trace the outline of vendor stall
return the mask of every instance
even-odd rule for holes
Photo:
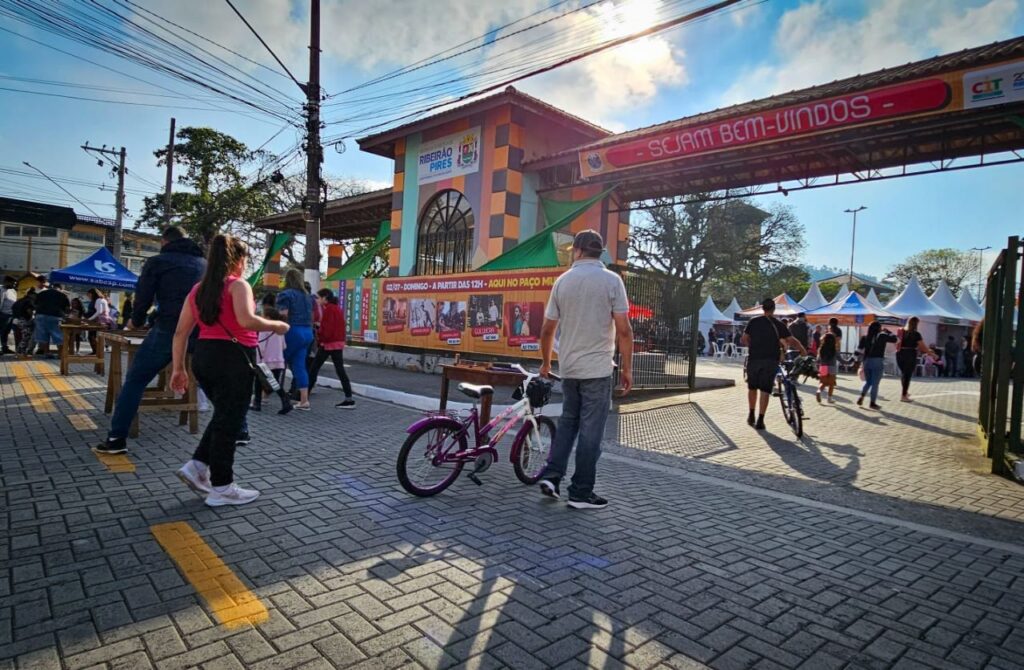
[[[790,318],[807,311],[802,305],[787,294],[783,293],[773,299],[776,306],[774,316],[778,318]],[[738,311],[736,318],[742,320],[748,320],[753,317],[762,315],[763,311],[760,305],[744,310]]]
[[[101,247],[87,258],[66,268],[50,271],[49,278],[52,283],[61,283],[115,289],[133,290],[138,282],[138,277],[118,262],[105,247]]]
[[[802,307],[809,311],[814,310],[829,303],[821,292],[818,282],[813,282],[804,297],[799,301]]]

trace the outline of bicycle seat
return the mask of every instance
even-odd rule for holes
[[[467,396],[478,399],[488,395],[493,395],[494,391],[494,387],[487,385],[478,385],[466,383],[460,383],[458,386],[458,390]]]

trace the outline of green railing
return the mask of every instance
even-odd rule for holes
[[[1024,404],[1024,319],[1015,318],[1018,305],[1024,302],[1021,261],[1024,248],[1018,236],[1008,238],[1007,247],[999,255],[988,272],[984,319],[982,323],[981,343],[982,376],[979,409],[979,423],[987,444],[987,452],[992,461],[992,473],[1007,476],[1013,474],[1016,462],[1024,458],[1021,440],[1022,404]]]

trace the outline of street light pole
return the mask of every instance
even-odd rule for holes
[[[860,206],[855,209],[847,209],[843,211],[846,213],[853,213],[853,222],[851,242],[851,256],[849,274],[849,278],[851,289],[854,282],[853,276],[854,260],[856,229],[857,213],[866,209],[866,206]]]

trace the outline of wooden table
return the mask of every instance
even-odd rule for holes
[[[63,339],[60,349],[60,375],[65,376],[69,375],[69,367],[74,364],[92,364],[96,373],[102,375],[105,369],[105,362],[104,349],[97,335],[96,353],[87,355],[74,354],[73,349],[75,336],[84,333],[96,333],[108,330],[107,326],[92,322],[62,322],[60,326]]]
[[[195,435],[198,431],[198,402],[197,385],[191,367],[191,356],[187,354],[185,364],[189,379],[188,389],[183,397],[177,398],[170,387],[170,365],[161,371],[156,386],[147,388],[144,392],[138,411],[133,418],[129,433],[133,439],[139,436],[139,414],[143,412],[166,411],[179,411],[178,426],[188,423],[190,432]],[[108,331],[100,334],[101,342],[111,345],[111,357],[104,410],[108,415],[113,411],[116,400],[123,385],[124,371],[122,360],[124,354],[127,354],[129,368],[148,331]]]
[[[452,381],[483,385],[506,387],[519,387],[526,378],[523,374],[511,370],[490,368],[490,364],[482,363],[463,362],[457,365],[442,365],[442,376],[439,411],[445,412],[449,393],[449,385]],[[481,427],[489,422],[493,395],[485,395],[480,400],[480,421]]]

